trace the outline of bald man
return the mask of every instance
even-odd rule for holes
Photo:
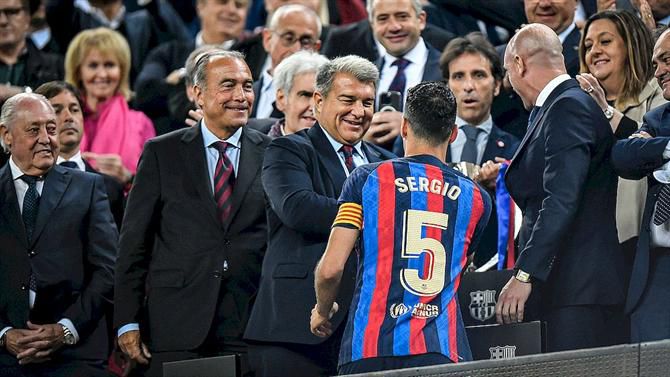
[[[623,320],[622,308],[625,292],[623,278],[623,257],[619,249],[615,221],[615,206],[617,177],[610,163],[610,152],[615,138],[601,109],[566,71],[560,41],[553,30],[543,24],[530,24],[519,31],[511,40],[506,50],[504,62],[511,84],[531,114],[527,132],[507,171],[506,183],[510,193],[523,212],[523,220],[519,238],[519,255],[513,276],[502,291],[496,307],[496,313],[499,324],[524,321],[524,306],[532,290],[540,295],[541,303],[538,315],[547,325],[547,352],[603,346],[624,342],[627,336],[620,331],[627,328]]]

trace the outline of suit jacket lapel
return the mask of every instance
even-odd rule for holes
[[[18,202],[9,164],[6,164],[0,171],[0,178],[2,187],[2,191],[0,194],[0,216],[4,217],[7,224],[12,228],[14,233],[20,241],[28,248],[27,238]]]
[[[51,215],[57,207],[71,180],[71,173],[65,168],[55,165],[46,175],[42,192],[40,197],[39,206],[34,233],[32,239],[32,244],[34,244],[44,229]]]
[[[226,225],[226,230],[232,222],[240,208],[245,195],[250,189],[252,184],[256,178],[262,165],[265,148],[262,145],[262,138],[243,127],[241,139],[241,147],[239,159],[238,170],[232,194],[232,206],[230,218]]]
[[[485,149],[483,155],[481,163],[483,163],[489,160],[494,160],[495,157],[502,157],[502,151],[505,146],[501,139],[501,135],[498,129],[494,124],[489,135]],[[501,143],[503,143],[501,147]]]
[[[217,216],[216,208],[210,183],[204,147],[204,141],[200,129],[202,123],[200,122],[184,133],[181,140],[182,142],[180,150],[181,154],[181,161],[189,163],[186,170],[190,176],[189,183],[195,187],[200,199],[200,203],[203,203],[206,211],[213,221],[220,222]]]
[[[335,190],[339,193],[344,183],[346,176],[339,158],[332,145],[326,137],[325,132],[317,122],[312,128],[307,131],[307,133],[314,147],[320,162],[333,183]]]
[[[366,157],[369,163],[373,163],[382,161],[382,158],[381,153],[369,145],[367,142],[363,141],[361,145],[362,149],[366,155]]]
[[[441,70],[439,67],[440,52],[426,42],[425,43],[428,50],[428,54],[423,73],[422,81],[440,81],[443,79]]]

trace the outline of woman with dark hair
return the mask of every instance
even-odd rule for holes
[[[638,129],[646,112],[665,102],[661,90],[653,76],[652,56],[653,40],[650,32],[636,15],[627,11],[614,10],[596,13],[588,19],[584,27],[579,47],[579,57],[582,74],[576,76],[582,88],[593,97],[603,110],[611,125],[613,131],[618,138],[626,138]],[[620,179],[617,195],[617,225],[620,240],[626,252],[632,255],[639,232],[646,194],[646,182]]]

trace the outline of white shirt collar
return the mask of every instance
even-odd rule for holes
[[[208,129],[205,123],[204,117],[201,122],[201,130],[203,137],[204,145],[206,148],[213,144],[213,143],[218,141],[222,141]],[[236,132],[231,135],[228,139],[222,140],[228,143],[237,148],[240,148],[241,135],[242,131],[242,127],[239,127]]]
[[[336,153],[339,153],[340,149],[343,145],[343,144],[333,138],[323,126],[321,126],[323,131]],[[365,156],[362,149],[362,141],[358,141],[357,143],[353,145],[354,150],[360,155],[358,156]]]
[[[195,41],[195,48],[198,48],[206,44],[204,41],[202,37],[202,31],[200,31],[196,34]],[[230,50],[233,45],[235,42],[235,39],[227,40],[217,46],[225,50]]]
[[[75,7],[92,16],[104,25],[112,29],[117,29],[125,17],[126,9],[124,5],[122,5],[117,14],[111,20],[107,18],[104,12],[100,9],[91,5],[88,0],[75,0],[74,5]]]
[[[482,124],[474,125],[475,126],[487,135],[491,132],[493,124],[492,118],[490,113],[488,117],[484,122],[480,123]],[[474,126],[461,118],[457,116],[456,119],[456,125],[460,128],[463,126],[469,125]]]
[[[568,36],[575,28],[576,26],[574,22],[573,23],[569,25],[566,29],[559,34],[558,33],[558,37],[561,43],[564,43],[565,40]]]
[[[9,164],[12,175],[13,181],[15,181],[21,177],[21,176],[26,175],[18,166],[14,161],[12,156],[10,156],[9,160]],[[39,176],[42,177],[44,176]]]
[[[61,155],[57,156],[56,164],[60,164],[66,161],[71,161],[76,163],[79,170],[84,171],[85,171],[85,165],[82,157],[81,156],[81,151],[79,151],[69,159],[68,160],[64,159]]]
[[[567,74],[561,74],[550,81],[542,90],[539,94],[536,100],[535,106],[540,107],[542,106],[554,89],[564,82],[572,78]]]
[[[261,91],[264,92],[271,88],[273,80],[273,78],[266,69],[262,73],[262,86]]]
[[[416,45],[410,50],[405,54],[401,57],[407,60],[411,63],[418,64],[423,64],[425,61],[428,54],[428,50],[424,41],[423,38],[420,37]],[[386,50],[383,50],[384,64],[389,66],[399,58],[391,55],[386,52]]]

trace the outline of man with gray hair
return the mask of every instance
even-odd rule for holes
[[[505,53],[504,63],[511,85],[531,113],[527,132],[509,166],[505,177],[509,192],[524,214],[518,242],[520,252],[515,267],[516,272],[501,292],[496,308],[498,323],[517,323],[526,319],[524,308],[531,291],[541,294],[540,319],[546,322],[548,352],[604,346],[625,342],[626,325],[623,319],[623,304],[625,296],[623,255],[619,247],[615,219],[617,178],[610,160],[614,137],[601,108],[566,72],[561,43],[554,31],[544,24],[530,24],[521,29],[511,40]]]
[[[276,107],[284,114],[283,118],[272,124],[267,134],[273,138],[294,133],[303,129],[312,127],[316,121],[313,112],[313,94],[315,89],[316,73],[319,68],[329,60],[323,56],[310,51],[300,51],[285,59],[276,67],[274,79],[277,87]]]
[[[105,362],[109,354],[107,322],[104,318],[112,299],[113,285],[113,272],[117,251],[118,233],[111,214],[102,177],[56,165],[59,150],[56,114],[43,95],[22,93],[9,98],[3,105],[0,117],[0,133],[4,144],[11,153],[9,161],[0,170],[0,243],[3,252],[0,261],[0,349],[0,369],[3,375],[38,376],[106,376]]]
[[[262,182],[269,202],[268,213],[269,239],[259,291],[244,338],[257,342],[249,350],[251,360],[258,368],[257,375],[302,375],[309,376],[332,375],[336,373],[338,353],[347,311],[343,309],[332,318],[334,334],[325,340],[310,333],[308,325],[310,309],[315,305],[314,269],[325,249],[332,224],[338,211],[337,201],[346,178],[356,166],[392,158],[392,154],[361,140],[369,127],[373,111],[378,70],[371,62],[357,56],[344,56],[325,63],[317,71],[314,97],[314,115],[317,121],[313,127],[274,140],[267,149],[263,165]],[[354,256],[347,263],[338,302],[350,302],[354,287],[356,260]]]
[[[273,14],[267,28],[263,30],[263,46],[269,57],[270,63],[269,67],[261,72],[260,76],[254,85],[254,92],[256,96],[256,103],[250,116],[256,118],[281,117],[281,113],[275,108],[276,94],[277,87],[273,80],[274,70],[285,58],[298,51],[302,50],[319,51],[321,44],[320,37],[322,29],[321,21],[318,16],[312,9],[300,4],[290,4],[279,7]]]
[[[238,355],[242,376],[248,371],[246,345],[241,338],[258,284],[261,261],[266,248],[267,228],[264,198],[260,175],[263,153],[271,139],[246,126],[254,99],[251,73],[240,53],[213,49],[195,58],[194,97],[204,116],[195,126],[160,136],[146,143],[129,198],[122,227],[115,293],[117,298],[114,316],[121,350],[141,366],[145,375],[162,376],[162,362],[221,355]]]

